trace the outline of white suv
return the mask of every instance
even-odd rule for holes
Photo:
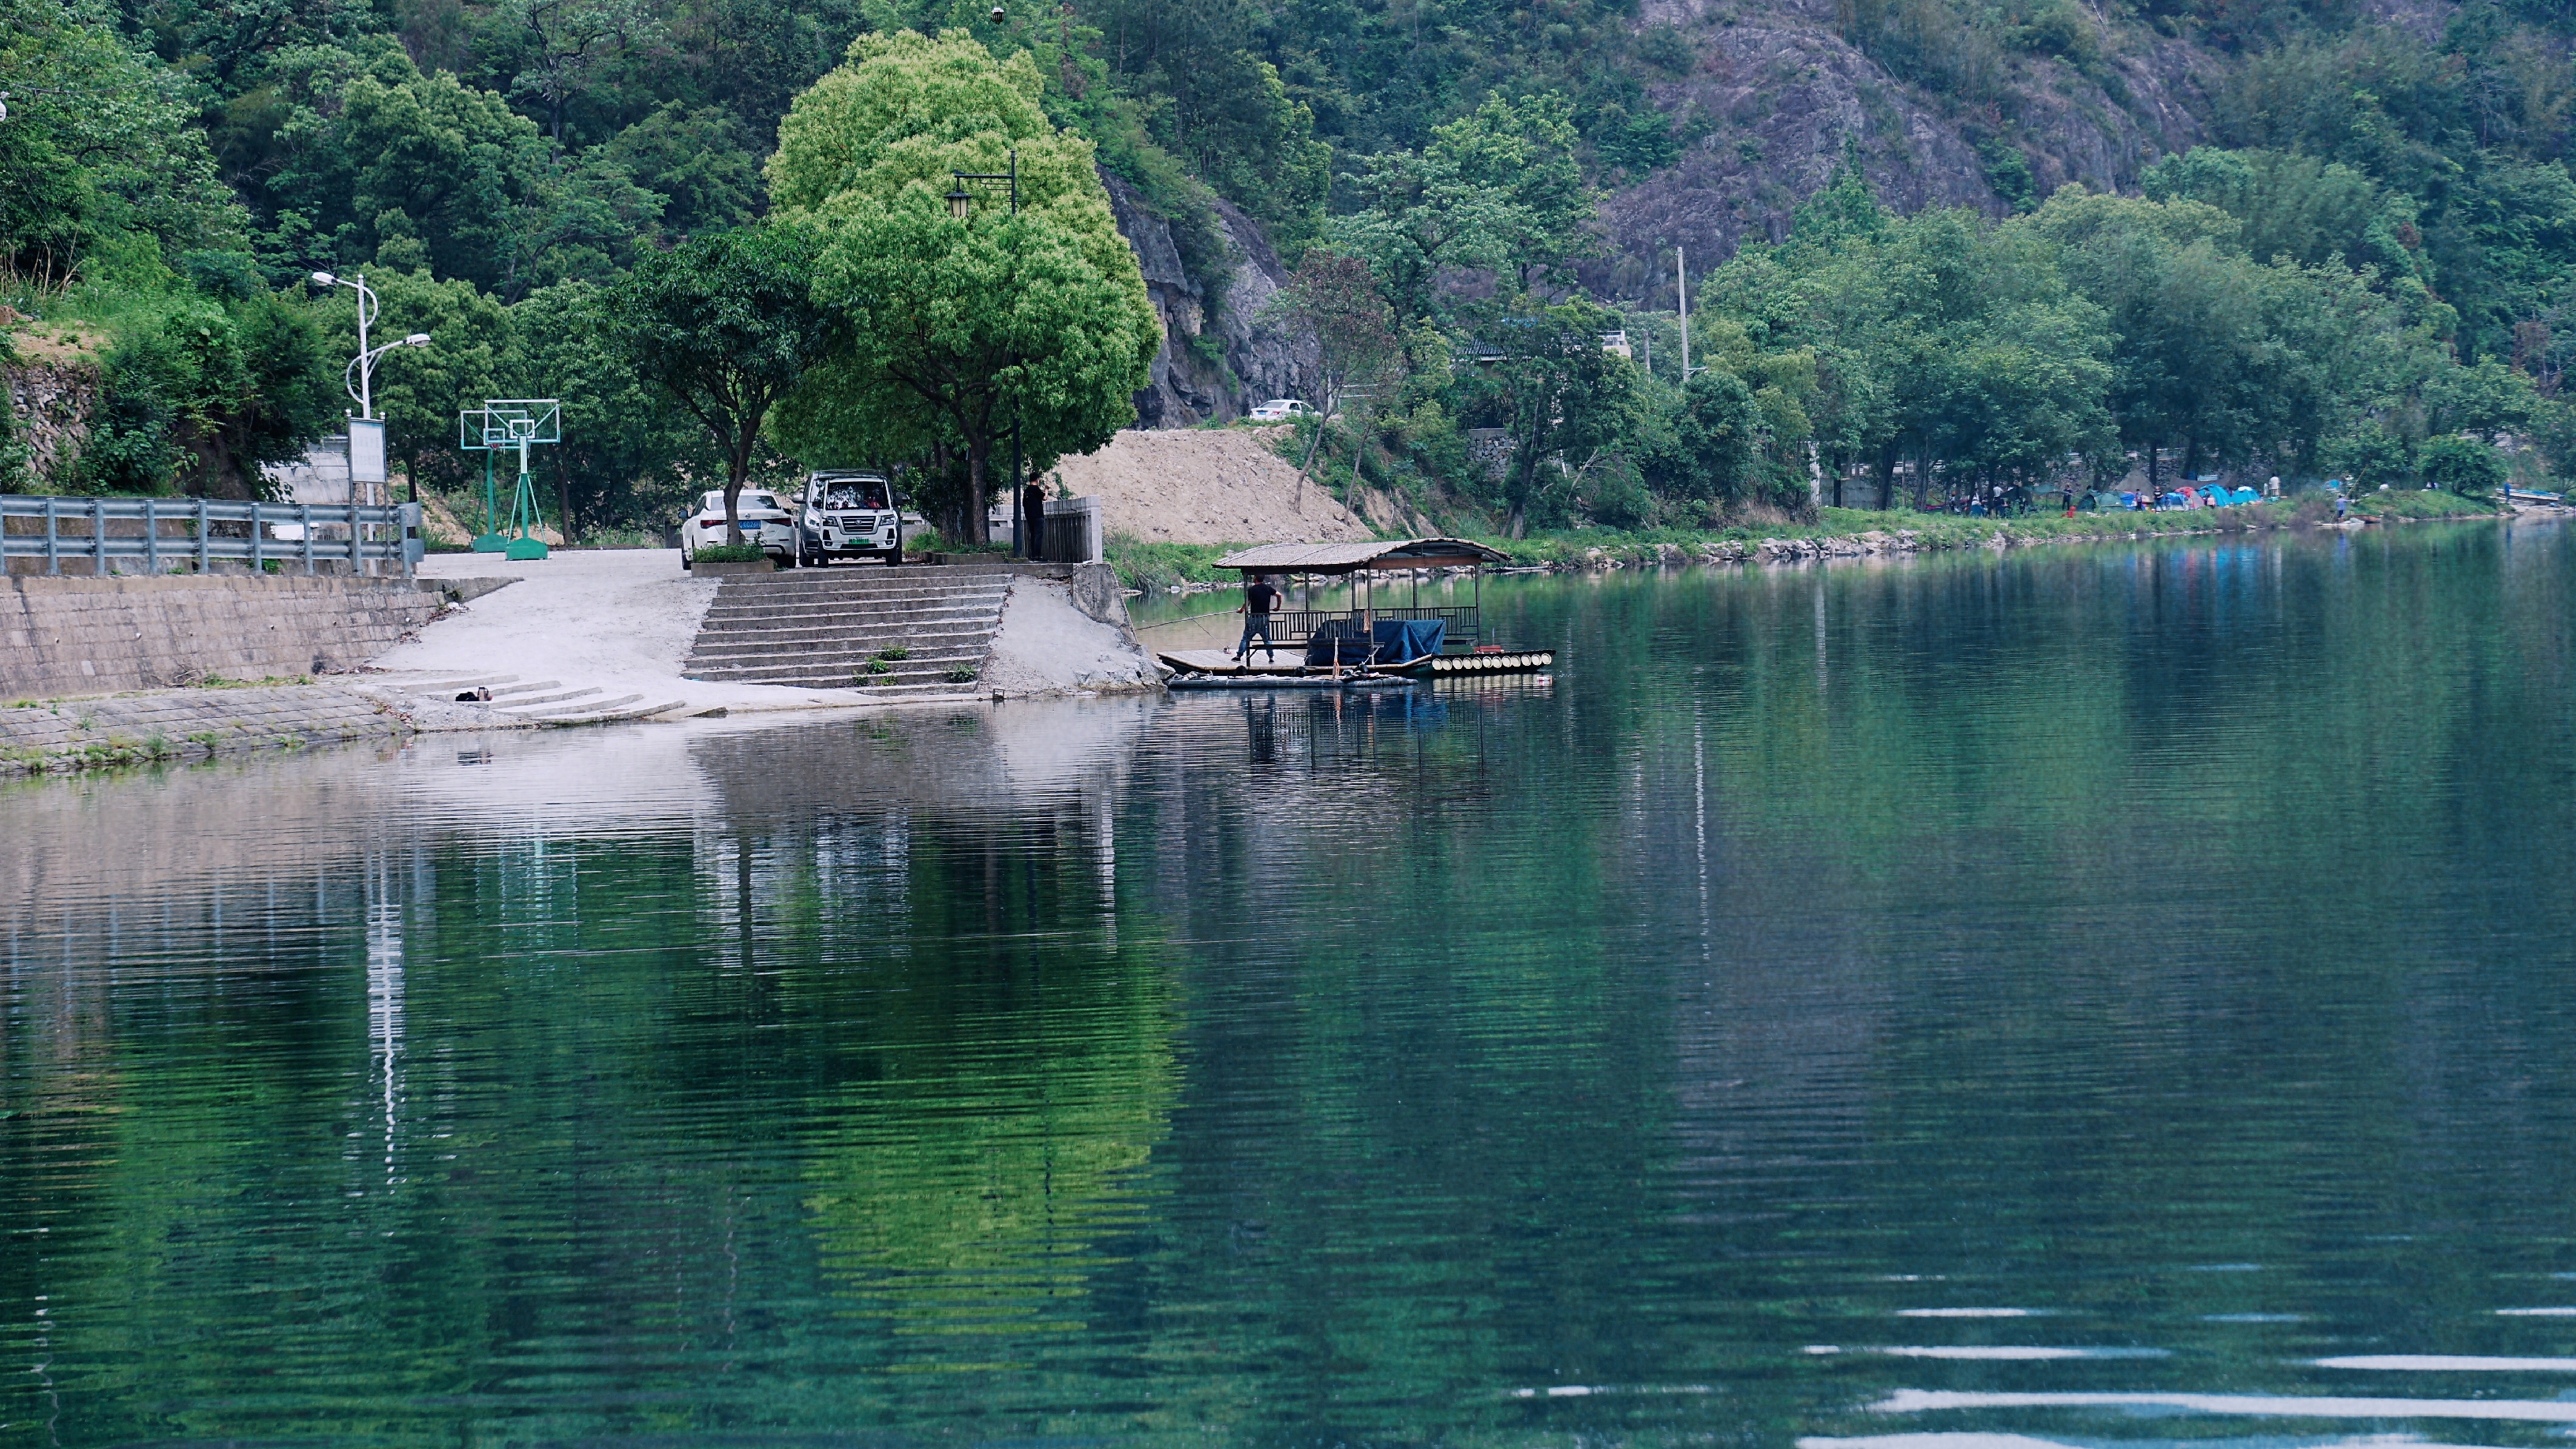
[[[1268,400],[1253,407],[1249,413],[1250,420],[1262,422],[1288,421],[1314,415],[1314,410],[1301,400],[1280,398]]]
[[[800,566],[821,566],[843,558],[880,559],[891,567],[903,563],[903,525],[887,478],[877,473],[832,471],[810,473],[802,496],[800,521],[796,534],[796,556]]]
[[[794,520],[776,495],[769,491],[746,488],[738,497],[737,514],[747,543],[754,543],[774,558],[791,559],[795,556]],[[706,491],[697,507],[678,529],[683,569],[691,568],[696,553],[701,549],[726,546],[732,542],[727,533],[723,490]]]

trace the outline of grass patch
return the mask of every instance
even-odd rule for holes
[[[960,666],[949,670],[944,676],[945,682],[956,683],[973,683],[978,675],[973,668]]]
[[[2492,517],[2499,511],[2492,502],[2474,500],[2441,490],[2391,488],[2385,491],[2357,495],[2353,505],[2354,511],[2368,517],[2415,520],[2426,519]]]
[[[1242,544],[1211,545],[1145,542],[1128,535],[1112,534],[1104,541],[1103,554],[1124,587],[1155,593],[1176,584],[1217,581],[1234,582],[1234,573],[1212,567],[1216,559],[1250,545]]]
[[[899,661],[908,659],[910,652],[907,646],[895,645],[886,647],[876,652],[874,659],[881,661]]]
[[[1624,562],[1652,562],[1663,549],[1677,548],[1696,557],[1711,543],[1757,545],[1765,539],[1847,538],[1869,533],[1910,535],[1916,550],[1933,551],[1993,546],[1999,539],[2017,543],[2139,535],[2203,533],[2280,526],[2293,520],[2297,505],[2285,500],[2218,509],[2057,513],[2045,511],[2013,518],[1963,516],[1898,509],[1884,511],[1827,507],[1812,524],[1784,521],[1740,524],[1722,529],[1571,530],[1534,534],[1517,541],[1486,535],[1475,540],[1504,553],[1513,565],[1556,568],[1582,567],[1597,549],[1603,557]]]
[[[762,548],[754,545],[720,545],[697,549],[692,556],[692,563],[756,563],[766,561],[768,556]]]
[[[1915,550],[1934,551],[2098,538],[2212,533],[2319,523],[2332,517],[2331,499],[2311,490],[2292,497],[2215,509],[2079,511],[2070,516],[2050,509],[2012,518],[1826,507],[1813,522],[1749,521],[1721,529],[1574,529],[1532,534],[1516,541],[1493,535],[1469,535],[1505,556],[1510,566],[1568,569],[1610,560],[1624,564],[1651,563],[1675,549],[1692,558],[1705,557],[1711,544],[1757,546],[1766,539],[1848,538],[1870,533],[1910,535]],[[1235,580],[1232,571],[1213,568],[1215,559],[1249,545],[1153,543],[1113,534],[1105,543],[1105,557],[1125,587],[1154,593],[1176,584]],[[2408,489],[2361,495],[2353,505],[2356,513],[2390,520],[2492,517],[2494,505],[2440,491]]]

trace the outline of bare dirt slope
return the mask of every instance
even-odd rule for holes
[[[1098,453],[1062,459],[1053,472],[1074,495],[1101,498],[1104,534],[1125,534],[1147,542],[1211,543],[1312,542],[1370,539],[1374,531],[1310,479],[1304,486],[1301,508],[1296,468],[1271,451],[1268,440],[1286,430],[1277,428],[1122,432]]]

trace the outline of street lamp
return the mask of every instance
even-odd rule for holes
[[[383,421],[375,419],[372,410],[372,376],[376,363],[395,348],[425,346],[433,340],[427,333],[417,333],[370,349],[367,332],[381,309],[375,293],[364,284],[363,274],[344,279],[328,271],[314,271],[309,279],[319,287],[346,286],[358,293],[357,312],[359,351],[344,369],[344,389],[361,408],[350,427],[350,474],[352,482],[386,482]],[[412,502],[419,503],[417,478],[411,480]]]
[[[1009,167],[1005,173],[973,173],[951,171],[955,187],[945,197],[952,219],[962,222],[971,214],[972,197],[965,189],[966,182],[1007,182],[1009,213],[1015,219],[1017,207],[1016,146],[1008,151]],[[1022,465],[1020,422],[1015,409],[1012,433],[1011,483],[1014,551],[1025,555],[1030,553],[1033,533],[1020,476]],[[1003,13],[997,5],[994,13],[997,24]],[[977,499],[974,506],[983,508],[983,500]]]

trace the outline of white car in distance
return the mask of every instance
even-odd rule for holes
[[[1315,415],[1315,410],[1303,401],[1295,399],[1280,398],[1266,401],[1252,408],[1249,415],[1250,419],[1257,422],[1282,422]]]
[[[792,560],[797,553],[794,520],[775,493],[746,488],[739,496],[736,509],[746,543],[756,545],[773,558]],[[682,522],[679,533],[683,569],[691,568],[698,550],[731,545],[727,532],[723,490],[706,491],[691,515]]]

